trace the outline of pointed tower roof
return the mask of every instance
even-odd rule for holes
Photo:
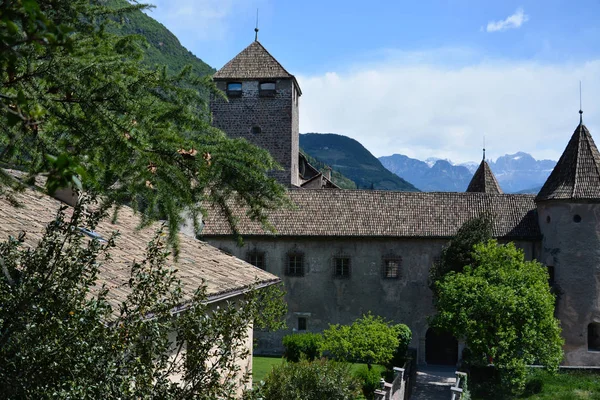
[[[487,162],[483,159],[481,163],[472,178],[466,191],[467,192],[480,192],[494,194],[501,194],[503,193],[496,179]]]
[[[284,78],[295,79],[295,77],[286,70],[262,45],[258,40],[255,40],[213,75],[213,79],[280,79]]]
[[[600,200],[600,154],[588,130],[580,118],[580,123],[575,130],[569,142],[555,167],[537,196],[535,201],[552,200],[577,199]]]

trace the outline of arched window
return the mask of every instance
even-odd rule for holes
[[[256,125],[251,127],[250,132],[255,135],[260,134],[262,131],[261,127]]]
[[[588,324],[588,351],[600,351],[600,323],[596,322]]]

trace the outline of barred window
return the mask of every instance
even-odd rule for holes
[[[253,251],[247,254],[247,262],[259,268],[264,270],[266,268],[265,263],[265,252]]]
[[[305,317],[299,317],[297,321],[297,330],[300,331],[306,331],[307,329],[307,321]]]
[[[286,275],[291,276],[304,276],[303,254],[289,254],[287,260]]]
[[[349,277],[350,275],[350,258],[348,257],[335,257],[334,260],[334,276],[337,277]]]
[[[384,258],[383,262],[382,275],[384,279],[398,279],[400,276],[400,272],[401,258]]]

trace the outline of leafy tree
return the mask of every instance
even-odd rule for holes
[[[101,195],[106,204],[127,204],[142,213],[144,225],[153,220],[168,220],[170,242],[176,244],[176,233],[186,211],[199,229],[199,216],[206,211],[202,205],[212,205],[226,213],[232,226],[236,223],[230,212],[232,202],[247,206],[250,217],[266,224],[265,210],[285,204],[285,190],[264,172],[278,168],[268,152],[239,139],[229,139],[220,131],[210,126],[210,117],[205,95],[207,91],[219,96],[209,77],[199,77],[186,68],[171,76],[165,68],[148,69],[142,62],[144,39],[137,35],[117,36],[109,29],[129,12],[146,8],[138,4],[115,8],[102,0],[18,0],[0,2],[0,132],[0,163],[26,170],[32,176],[46,174],[48,192],[67,186]],[[0,170],[0,183],[14,187],[19,185]]]
[[[510,243],[506,245],[498,245],[493,239],[486,243],[475,245],[471,263],[461,272],[451,271],[438,282],[437,314],[431,321],[432,325],[449,331],[456,337],[463,338],[475,359],[485,365],[491,360],[499,372],[503,385],[514,391],[523,390],[527,364],[541,363],[551,370],[556,370],[562,358],[562,338],[558,320],[554,316],[554,297],[549,291],[547,270],[536,261],[525,261],[523,252]]]
[[[399,346],[407,346],[410,341],[410,336],[405,335],[407,327],[401,324],[393,325],[380,316],[374,316],[369,312],[349,325],[332,325],[323,332],[322,350],[331,354],[335,359],[352,362],[366,362],[370,370],[372,364],[387,364],[393,357],[395,352]],[[400,343],[400,339],[407,340],[406,344]]]
[[[277,400],[283,399],[298,400],[352,400],[358,398],[360,385],[357,379],[352,376],[349,364],[322,359],[313,362],[302,360],[296,363],[286,362],[274,368],[266,378],[264,382],[256,387],[252,394],[252,399]]]
[[[13,399],[87,399],[110,398],[131,399],[150,398],[173,399],[189,398],[194,399],[235,398],[239,384],[236,377],[248,378],[236,365],[236,361],[249,356],[246,343],[248,325],[253,321],[259,326],[278,327],[286,311],[281,306],[282,292],[273,287],[251,292],[243,298],[216,308],[208,304],[205,287],[200,287],[193,294],[185,293],[174,268],[169,265],[168,250],[160,231],[149,245],[146,258],[131,265],[131,278],[126,287],[118,289],[128,291],[125,301],[118,301],[109,288],[98,285],[98,273],[119,238],[114,234],[104,244],[79,234],[82,226],[92,231],[102,215],[101,211],[90,214],[78,206],[70,219],[65,217],[65,209],[61,210],[54,222],[50,224],[38,245],[32,248],[24,245],[25,235],[0,243],[0,380],[2,387],[0,398]],[[172,376],[181,376],[182,382],[176,385]]]
[[[487,212],[480,215],[467,221],[461,226],[456,234],[442,251],[440,260],[431,267],[429,280],[432,291],[436,294],[436,282],[445,276],[449,271],[460,272],[463,270],[464,266],[473,264],[473,258],[472,254],[474,246],[477,244],[486,242],[492,238],[493,228],[493,216]]]
[[[297,362],[304,358],[310,361],[312,361],[321,355],[321,344],[323,339],[321,334],[315,333],[301,333],[299,334],[293,334],[284,336],[282,341],[284,348],[284,352],[283,357],[292,362]]]

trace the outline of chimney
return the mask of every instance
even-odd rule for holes
[[[64,188],[57,189],[53,195],[54,198],[74,207],[77,203],[79,195],[76,191],[69,187],[62,187]]]
[[[327,166],[325,168],[324,175],[327,179],[331,181],[331,174],[332,170],[331,167]]]

